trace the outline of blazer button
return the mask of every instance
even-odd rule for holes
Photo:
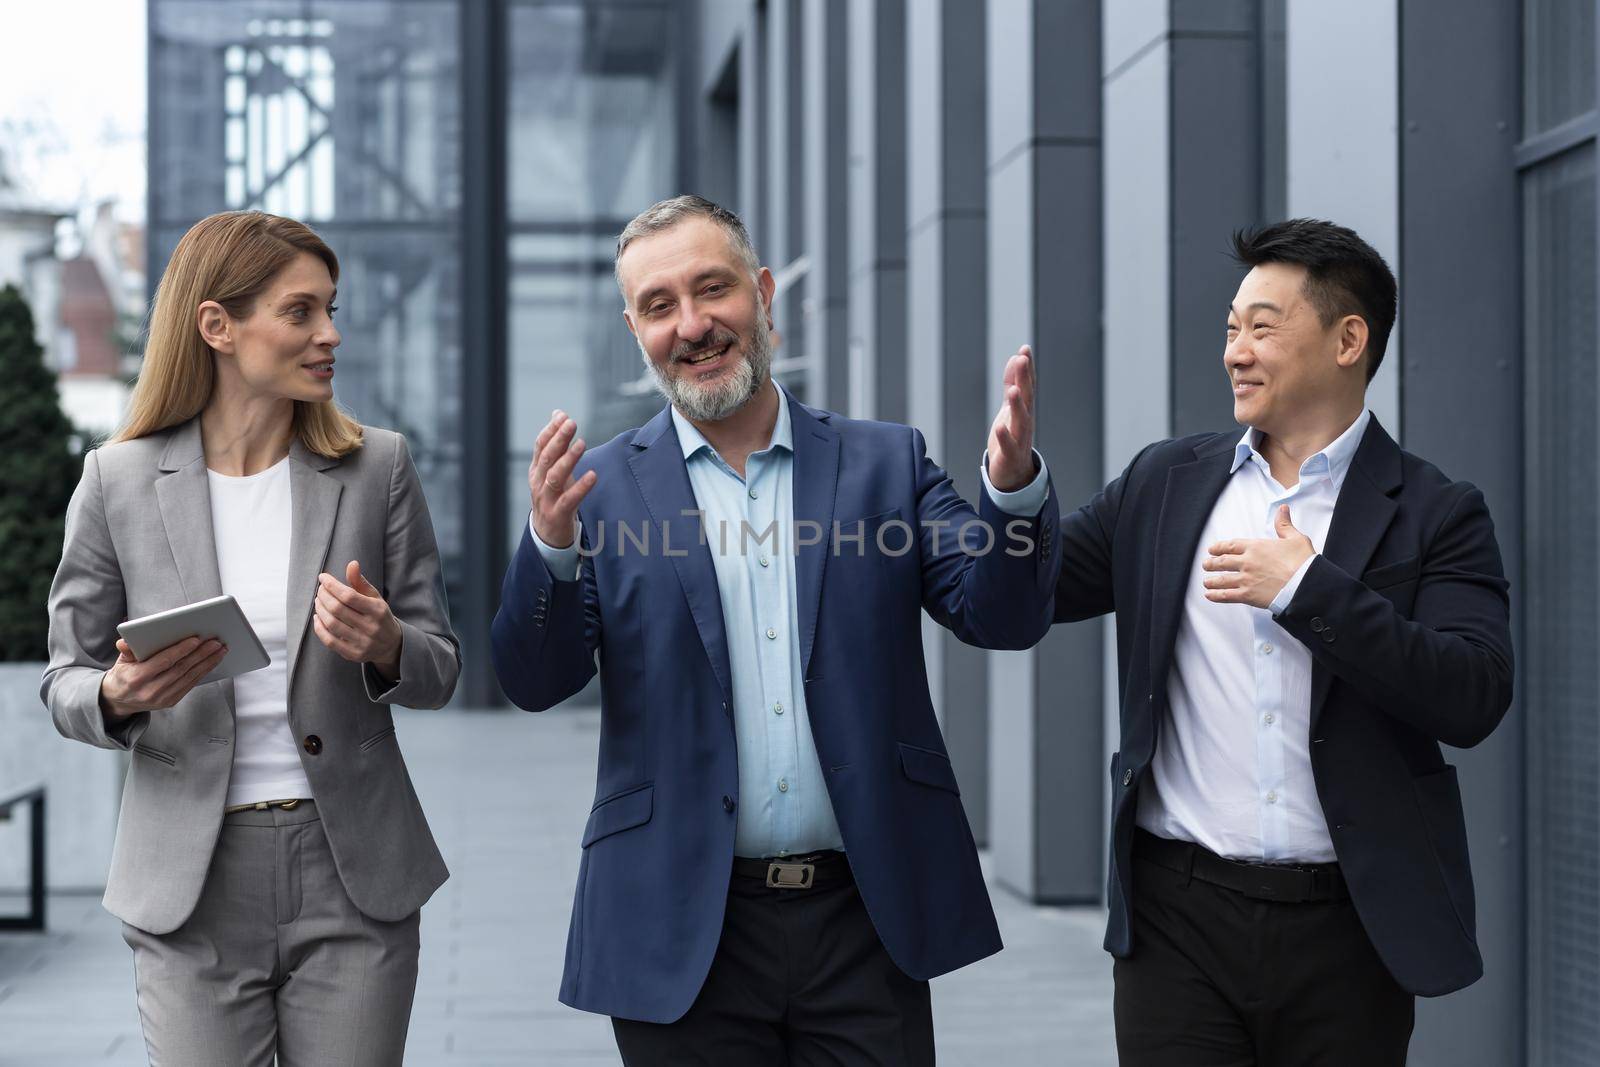
[[[1320,633],[1325,629],[1325,624],[1320,617],[1315,617],[1310,620],[1309,626],[1313,632]]]
[[[722,804],[726,812],[731,813],[735,810],[735,803],[731,796],[725,795],[722,798]]]
[[[1125,787],[1129,786],[1133,781],[1134,773],[1130,767],[1125,772],[1122,778],[1122,785]]]
[[[1326,643],[1331,643],[1335,641],[1336,637],[1334,630],[1330,627],[1323,629],[1322,636],[1322,640]]]
[[[323,746],[322,741],[319,736],[312,734],[305,737],[303,744],[304,750],[309,754],[314,756],[320,754]]]

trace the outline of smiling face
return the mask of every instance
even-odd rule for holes
[[[625,301],[624,316],[662,393],[684,416],[697,421],[716,421],[726,418],[755,396],[768,379],[771,361],[770,308],[775,282],[766,267],[753,275],[748,264],[736,253],[724,228],[708,218],[696,216],[629,242],[617,266]]]
[[[335,287],[326,264],[314,254],[300,253],[269,281],[246,316],[234,317],[213,300],[201,304],[198,315],[199,331],[216,354],[219,373],[235,376],[254,394],[313,403],[333,398],[334,351],[342,339],[333,322]]]
[[[1348,404],[1352,389],[1358,397],[1364,390],[1363,354],[1367,337],[1366,324],[1359,316],[1347,315],[1326,326],[1305,293],[1306,268],[1297,265],[1273,262],[1255,266],[1245,277],[1229,310],[1224,361],[1232,389],[1235,421],[1276,437],[1329,409]]]

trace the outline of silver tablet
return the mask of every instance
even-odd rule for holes
[[[234,598],[230,594],[217,597],[121,623],[117,630],[138,659],[143,660],[188,637],[218,638],[229,649],[224,658],[199,684],[223,680],[268,666],[270,660],[253,629]]]

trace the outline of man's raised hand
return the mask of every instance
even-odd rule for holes
[[[1038,473],[1033,460],[1035,381],[1031,347],[1024,344],[1005,366],[1002,404],[991,428],[988,445],[988,473],[991,484],[1002,493],[1019,490],[1030,484]]]
[[[528,476],[534,529],[541,541],[552,548],[565,548],[572,544],[575,534],[575,520],[579,504],[597,480],[597,473],[591,469],[574,481],[572,473],[585,448],[583,440],[576,437],[576,423],[558,408],[538,436]]]

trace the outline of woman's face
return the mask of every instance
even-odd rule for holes
[[[342,339],[333,322],[335,287],[324,261],[309,253],[300,253],[271,280],[246,318],[234,318],[213,301],[200,305],[199,328],[216,355],[219,373],[234,375],[254,394],[308,402],[326,401],[333,397],[334,351]]]

